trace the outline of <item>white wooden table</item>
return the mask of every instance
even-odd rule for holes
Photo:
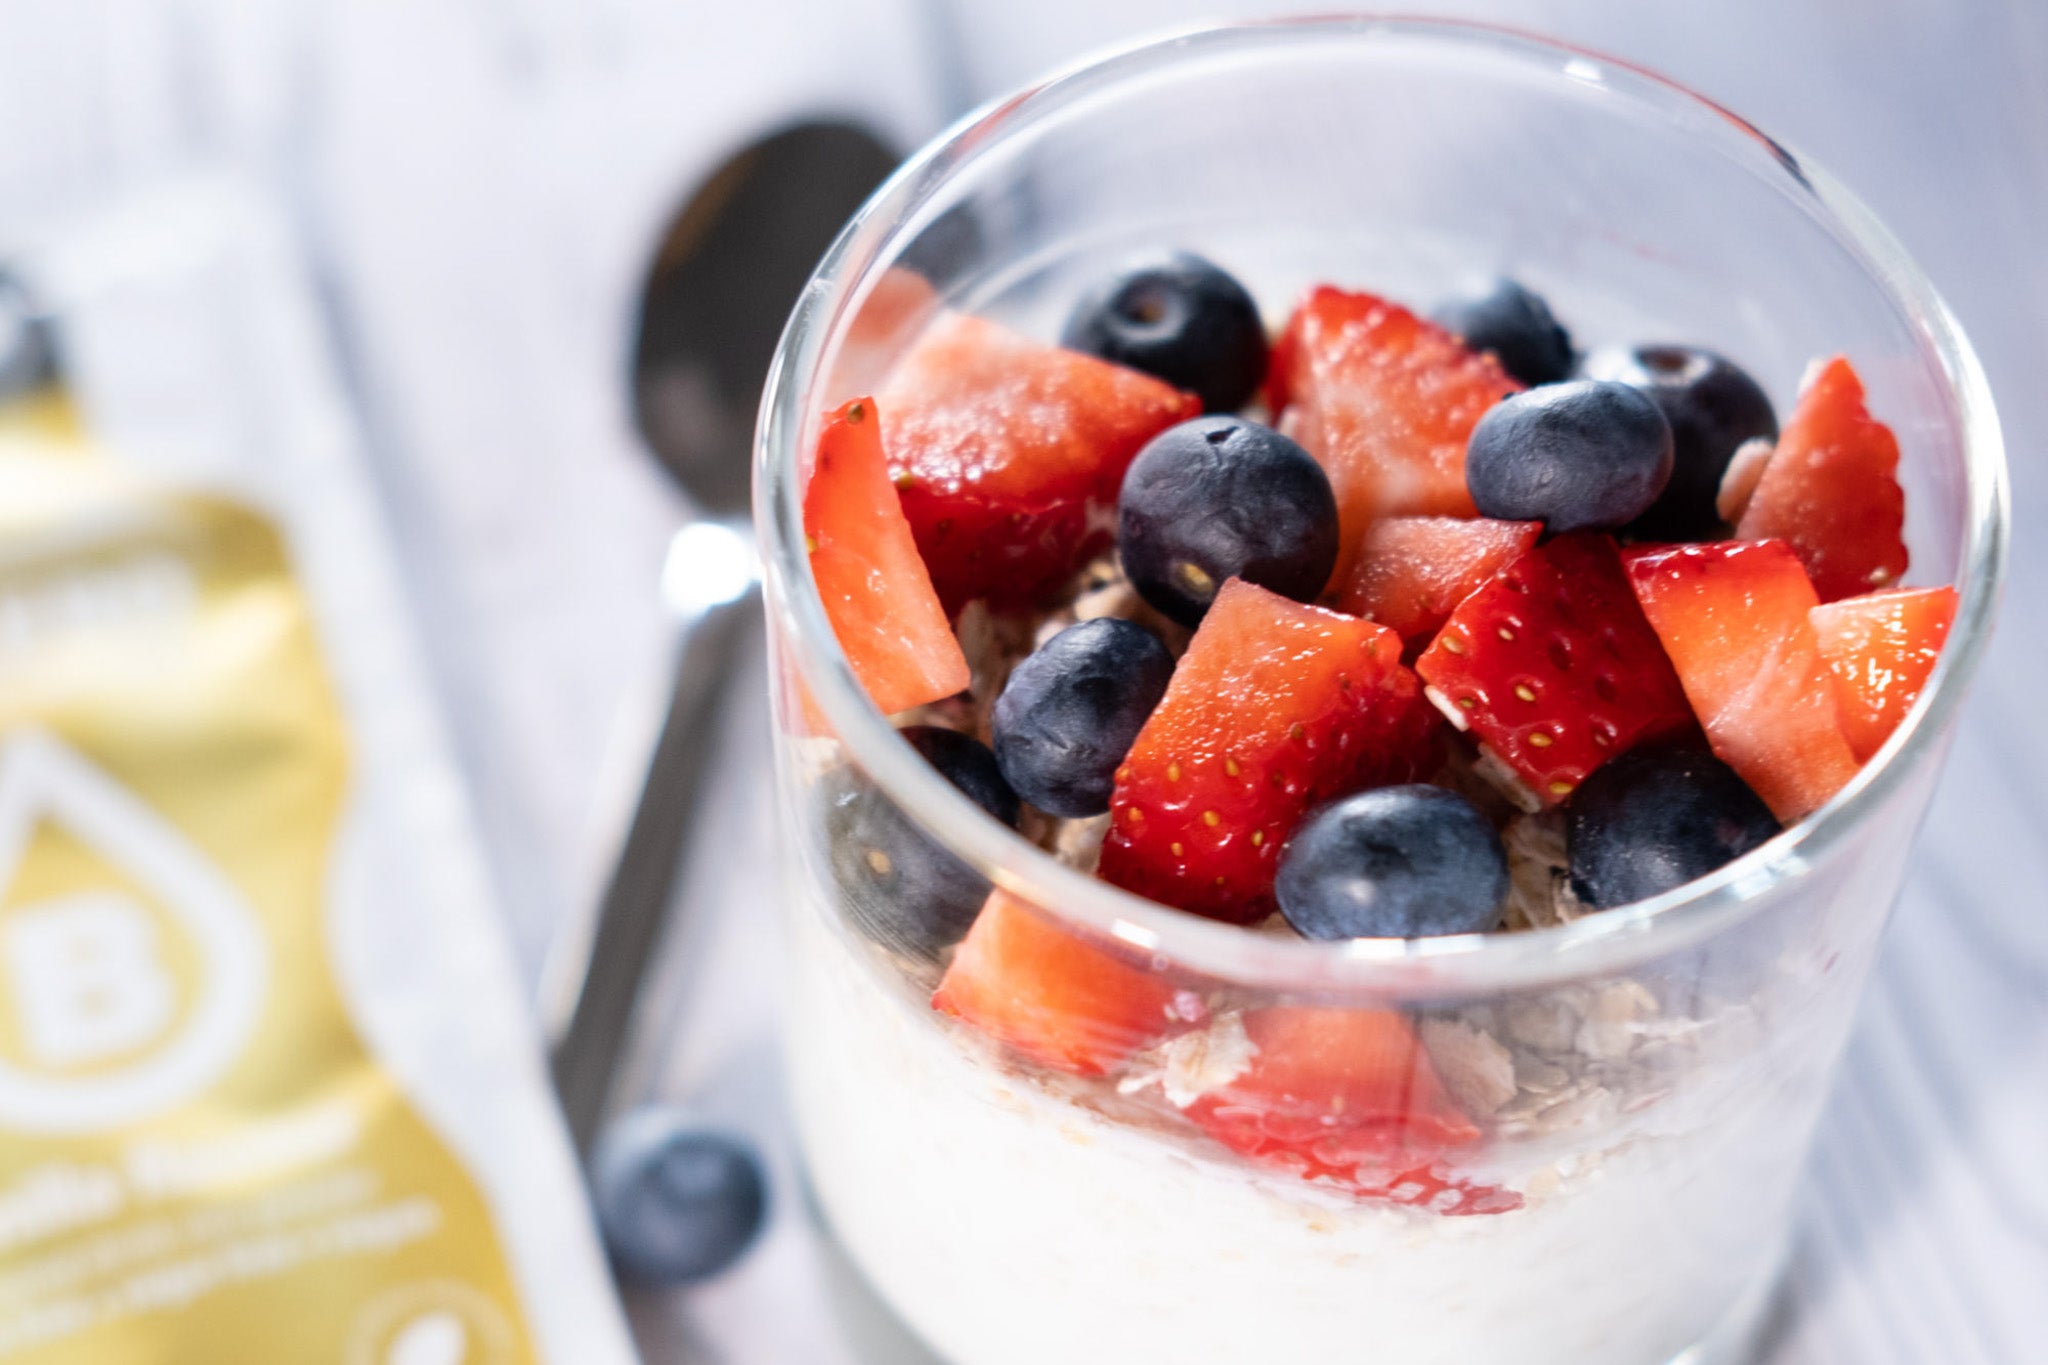
[[[478,795],[516,943],[532,972],[564,907],[592,893],[632,755],[605,755],[620,710],[653,680],[660,636],[654,570],[679,503],[635,448],[625,420],[626,283],[649,242],[664,155],[760,97],[758,62],[705,60],[768,41],[814,82],[886,85],[883,120],[906,136],[1085,47],[1164,23],[1281,6],[1094,0],[713,4],[706,0],[417,0],[403,7],[288,0],[257,8],[221,0],[0,0],[0,214],[195,156],[236,160],[276,183],[305,221],[367,419],[445,701]],[[1761,1365],[2028,1365],[2048,1359],[2048,711],[2043,463],[2048,427],[2048,7],[2031,0],[1735,0],[1687,7],[1632,0],[1405,0],[1400,10],[1474,14],[1547,30],[1657,67],[1744,112],[1857,187],[1925,265],[1977,341],[2000,402],[2013,464],[2017,534],[2004,626],[1961,734],[1829,1112],[1805,1202],[1797,1260]],[[718,789],[684,892],[698,906],[664,955],[626,1079],[641,1091],[692,1095],[741,1122],[772,1124],[774,1081],[765,732],[757,700],[730,715]],[[842,1318],[790,1310],[829,1279],[786,1196],[773,1234],[741,1271],[682,1300],[635,1305],[652,1354],[679,1359],[690,1340],[730,1365],[837,1362]]]

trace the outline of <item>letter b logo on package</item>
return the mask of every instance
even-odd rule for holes
[[[260,1015],[268,973],[261,923],[231,883],[171,825],[54,735],[23,727],[0,742],[0,1130],[53,1134],[95,1132],[135,1121],[201,1093],[237,1057]]]
[[[160,1038],[176,1017],[177,986],[161,956],[160,935],[148,911],[131,897],[105,891],[79,893],[16,911],[0,928],[0,962],[5,965],[6,994],[16,1008],[24,1049],[31,1064],[54,1069],[101,1062],[141,1049]]]

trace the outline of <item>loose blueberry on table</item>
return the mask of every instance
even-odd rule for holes
[[[1057,346],[962,313],[934,317],[879,391],[826,417],[804,512],[820,594],[854,672],[920,753],[988,814],[1112,885],[1197,917],[1324,941],[1514,932],[1632,905],[1712,875],[1829,803],[1888,742],[1932,672],[1957,603],[1951,588],[1899,588],[1907,563],[1898,445],[1843,356],[1815,366],[1781,427],[1762,385],[1727,357],[1686,345],[1604,345],[1581,366],[1548,301],[1513,280],[1439,306],[1434,321],[1380,295],[1324,285],[1309,289],[1269,343],[1251,292],[1207,258],[1167,251],[1105,281],[1078,303]],[[859,930],[938,982],[932,1004],[1013,1064],[1114,1082],[1177,1038],[1231,1020],[1252,1059],[1221,1087],[1178,1106],[1179,1119],[1222,1148],[1367,1197],[1468,1214],[1515,1208],[1518,1195],[1458,1177],[1456,1154],[1486,1136],[1439,1082],[1419,1021],[1400,1011],[1238,1005],[988,884],[866,783],[828,778],[832,854]],[[1533,911],[1526,886],[1552,888]]]
[[[672,1287],[708,1279],[733,1265],[755,1240],[767,1212],[767,1184],[758,1155],[746,1138],[699,1121],[685,1109],[650,1103],[619,1117],[601,1133],[591,1164],[592,1197],[608,1252],[622,1277],[653,1287]]]

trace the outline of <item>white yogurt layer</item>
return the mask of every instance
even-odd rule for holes
[[[834,1232],[892,1307],[954,1365],[1595,1365],[1663,1365],[1713,1332],[1716,1343],[1740,1341],[1772,1278],[1797,1144],[1774,1122],[1768,1094],[1701,1131],[1603,1128],[1598,1146],[1512,1180],[1529,1201],[1516,1213],[1456,1218],[1346,1198],[1096,1113],[997,1063],[963,1032],[919,1006],[807,908],[794,915],[791,1059],[798,1124],[814,1189]]]

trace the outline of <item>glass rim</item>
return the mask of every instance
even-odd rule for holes
[[[1937,291],[1881,222],[1833,177],[1719,104],[1639,65],[1512,28],[1469,21],[1366,15],[1336,15],[1243,22],[1157,34],[1077,62],[968,114],[907,160],[846,225],[816,269],[788,321],[764,388],[755,449],[755,519],[762,536],[769,611],[809,694],[868,778],[942,844],[999,886],[1042,910],[1194,973],[1257,988],[1353,992],[1398,1000],[1536,988],[1619,969],[1714,937],[1756,912],[1772,892],[1836,852],[1893,792],[1936,762],[1987,643],[2006,557],[2009,512],[2002,436],[1986,378],[1966,335]],[[1966,489],[1956,617],[1929,685],[1887,742],[1827,804],[1758,848],[1709,875],[1652,898],[1544,928],[1431,938],[1316,941],[1257,933],[1156,903],[1071,867],[991,818],[921,759],[870,701],[840,649],[808,570],[802,519],[801,452],[824,411],[811,412],[825,342],[873,274],[870,268],[931,193],[1029,119],[1175,63],[1235,48],[1339,39],[1360,43],[1407,41],[1492,52],[1563,80],[1599,80],[1637,109],[1656,106],[1703,115],[1762,146],[1770,164],[1910,324],[1946,381],[1962,449]]]

